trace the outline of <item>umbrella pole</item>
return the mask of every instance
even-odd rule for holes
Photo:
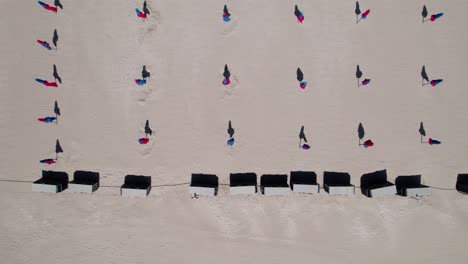
[[[58,125],[58,115],[56,113],[56,125]]]
[[[58,160],[58,153],[56,151],[56,160]]]
[[[299,149],[301,146],[302,138],[300,138]]]
[[[358,77],[357,81],[358,87],[360,86],[360,82]]]

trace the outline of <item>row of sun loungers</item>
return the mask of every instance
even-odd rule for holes
[[[229,190],[231,195],[254,194],[258,192],[258,186],[262,195],[286,195],[291,192],[315,194],[319,193],[321,188],[317,181],[317,176],[315,172],[307,171],[291,171],[288,184],[288,174],[266,174],[261,176],[259,187],[257,183],[257,175],[253,173],[236,173],[230,174]],[[362,175],[360,182],[360,188],[363,195],[370,197],[379,197],[396,194],[409,197],[422,197],[431,195],[431,190],[429,186],[421,184],[421,175],[403,176],[398,176],[394,184],[388,181],[386,169]],[[91,193],[99,189],[99,172],[75,171],[73,181],[69,182],[68,174],[64,172],[50,171],[43,171],[41,178],[32,184],[32,191],[39,192],[50,192],[54,193],[61,192],[67,189],[67,192]],[[323,172],[323,190],[333,196],[354,196],[356,187],[351,184],[351,177],[349,173],[341,172]],[[126,175],[121,189],[121,197],[145,197],[151,192],[151,176]],[[193,196],[217,196],[219,184],[217,175],[207,174],[192,174],[189,190]],[[459,174],[457,179],[456,190],[468,195],[468,174]]]

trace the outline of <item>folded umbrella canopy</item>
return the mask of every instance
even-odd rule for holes
[[[54,7],[47,4],[41,1],[38,1],[39,4],[45,9],[56,13],[57,11],[57,7]]]
[[[139,10],[137,7],[135,10],[138,17],[143,19],[143,20],[147,18],[147,15]]]
[[[148,2],[144,1],[143,6],[143,11],[146,15],[150,15],[150,12],[148,8],[147,7],[147,3]]]
[[[46,117],[44,118],[38,118],[38,121],[46,123],[53,123],[56,119],[56,117]]]
[[[146,84],[146,80],[144,79],[137,79],[135,80],[136,84],[137,84],[141,86],[142,86]]]
[[[223,20],[226,22],[230,22],[231,19],[230,18],[231,14],[230,14],[226,5],[224,5],[223,12]]]
[[[49,82],[46,80],[38,79],[34,79],[38,82],[44,85],[44,86],[53,87],[58,87],[57,83],[55,82]]]
[[[430,82],[432,86],[435,86],[443,82],[443,79],[434,79],[436,80],[431,80],[431,82]]]
[[[55,164],[57,162],[53,159],[42,159],[44,160],[40,160],[40,164],[41,163],[49,165]]]
[[[37,40],[37,42],[45,48],[49,50],[53,50],[52,49],[47,41]]]
[[[138,139],[139,144],[146,144],[151,140],[148,138],[142,138]]]
[[[364,12],[361,16],[361,19],[366,19],[367,17],[370,13],[370,9],[368,9],[368,10]]]
[[[438,19],[444,15],[444,13],[439,13],[437,14],[431,15],[431,20],[432,22]]]
[[[297,18],[298,20],[298,22],[303,23],[304,17],[303,12],[302,12],[298,9],[297,5],[295,5],[295,9],[294,14]]]
[[[363,145],[365,149],[366,148],[374,146],[374,143],[370,140],[366,140],[368,141],[365,141]]]
[[[231,75],[227,65],[226,63],[225,65],[223,74],[224,78],[222,83],[224,84],[222,85],[229,85],[230,83],[230,75]]]
[[[371,79],[364,79],[361,84],[362,85],[364,86],[365,85],[369,84],[371,81]]]

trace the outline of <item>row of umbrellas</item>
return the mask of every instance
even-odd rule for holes
[[[429,84],[432,86],[436,86],[443,82],[443,79],[434,79],[430,80],[426,71],[425,65],[424,64],[421,71],[422,83],[422,87]],[[367,85],[371,83],[371,79],[365,78],[361,81],[363,74],[359,65],[356,66],[356,71],[357,85],[358,87]],[[302,89],[306,88],[308,83],[304,79],[304,75],[303,71],[298,67],[296,71],[296,76],[299,83],[299,87]],[[222,84],[227,87],[231,82],[230,79],[231,74],[229,70],[227,63],[224,68]],[[136,80],[137,82],[141,80]],[[145,70],[145,68],[142,69]]]
[[[359,123],[358,128],[358,137],[359,139],[358,146],[363,146],[361,147],[368,148],[374,146],[374,142],[370,139],[365,140],[365,131],[362,123]],[[441,144],[441,141],[433,139],[434,138],[429,138],[428,141],[424,141],[424,137],[426,137],[426,133],[423,122],[421,121],[419,131],[421,138],[421,144],[437,145]],[[300,127],[299,137],[300,141],[299,142],[299,148],[305,150],[309,150],[311,147],[308,143],[306,135],[305,136],[304,126]],[[226,144],[231,147],[234,145],[234,129],[230,120],[228,124],[228,129],[227,131],[229,135],[229,139]]]
[[[43,79],[36,78],[35,81],[47,87],[58,87],[58,83],[62,84],[62,80],[57,69],[57,67],[54,63],[52,76],[54,79],[54,81],[50,81]],[[38,121],[47,124],[51,124],[53,123],[58,124],[58,118],[61,114],[61,111],[57,101],[55,100],[53,110],[55,116],[49,116],[38,118]],[[58,50],[58,42],[59,38],[58,33],[56,28],[53,33],[52,41],[54,48],[45,40],[36,40],[40,45],[49,51],[53,49]],[[63,153],[63,149],[61,146],[59,139],[57,139],[55,146],[55,158],[48,158],[40,160],[40,163],[50,165],[57,163],[59,153]],[[38,4],[46,10],[51,11],[57,14],[58,8],[63,9],[63,5],[61,4],[60,0],[55,0],[53,6],[41,1],[38,1]]]
[[[356,1],[355,13],[356,15],[356,23],[358,23],[362,20],[367,18],[368,17],[370,13],[370,9],[365,10],[367,11],[362,12],[358,1]],[[443,13],[437,13],[433,14],[428,18],[427,19],[428,13],[427,8],[424,4],[423,9],[421,15],[422,13],[422,22],[431,21],[433,22],[443,16]],[[296,17],[298,21],[298,23],[303,23],[304,19],[305,19],[304,14],[298,7],[299,6],[295,5],[294,10],[294,14]],[[223,12],[223,21],[226,22],[230,22],[231,20],[231,15],[226,5],[224,5]],[[138,15],[138,10],[137,13]]]

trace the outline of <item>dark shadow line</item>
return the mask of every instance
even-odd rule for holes
[[[158,185],[154,185],[150,186],[153,188],[154,187],[164,187],[177,186],[190,184],[190,182],[185,182],[184,183],[168,184]]]
[[[26,183],[32,183],[35,181],[28,181],[12,180],[4,179],[0,179],[0,181],[5,182],[11,182]]]

